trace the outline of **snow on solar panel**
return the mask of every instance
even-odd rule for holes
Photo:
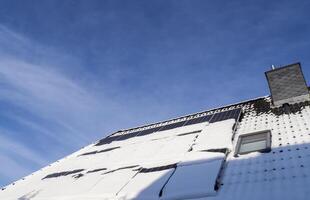
[[[101,175],[99,180],[95,183],[93,185],[89,191],[87,193],[88,196],[94,196],[98,194],[104,194],[106,197],[115,198],[116,194],[134,177],[137,172],[138,171],[134,171],[131,167],[126,169],[118,170],[112,173],[109,173]]]
[[[167,181],[174,171],[174,168],[164,168],[161,170],[157,170],[146,172],[141,172],[136,175],[118,194],[119,198],[128,199],[135,199],[144,200],[159,199],[159,194],[163,186]]]
[[[235,119],[226,119],[228,120],[220,121],[208,124],[203,131],[199,136],[195,142],[193,149],[198,150],[204,150],[227,149],[232,149],[232,145],[233,129],[235,123]]]
[[[214,196],[216,193],[216,181],[221,169],[222,164],[224,160],[224,155],[223,155],[217,159],[211,159],[209,162],[208,159],[201,160],[200,162],[187,162],[182,164],[177,167],[173,175],[165,186],[163,190],[161,199],[170,200],[197,198],[209,196]]]

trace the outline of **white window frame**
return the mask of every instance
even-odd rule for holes
[[[266,153],[271,151],[271,131],[269,130],[264,130],[262,131],[254,132],[246,134],[241,135],[239,136],[237,144],[235,150],[235,156],[247,154],[253,152],[257,152]],[[265,134],[266,148],[262,149],[253,150],[244,152],[240,152],[241,145],[243,144],[243,139],[248,137],[251,136],[258,135],[261,134]],[[257,141],[261,141],[263,140],[259,140]]]

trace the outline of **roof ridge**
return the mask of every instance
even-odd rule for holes
[[[166,120],[161,121],[153,123],[146,124],[144,125],[140,125],[136,127],[126,129],[122,129],[114,132],[110,135],[109,136],[115,135],[118,133],[122,132],[130,133],[135,131],[133,130],[137,130],[139,129],[143,130],[169,124],[173,124],[175,122],[185,121],[189,118],[191,117],[195,118],[195,117],[207,115],[212,114],[218,110],[227,108],[227,109],[234,106],[239,106],[237,105],[248,103],[252,101],[257,101],[255,100],[263,99],[269,97],[269,95],[264,95],[266,96],[262,96],[246,100],[235,103],[229,104],[224,106],[220,106],[207,110],[201,111],[194,113],[177,117]],[[207,113],[209,112],[214,112],[212,113]]]

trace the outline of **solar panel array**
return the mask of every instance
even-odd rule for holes
[[[214,123],[215,122],[222,121],[228,119],[234,119],[238,120],[239,117],[242,110],[241,108],[235,108],[233,109],[225,110],[211,114],[207,114],[202,116],[199,116],[194,118],[190,118],[186,120],[168,124],[147,129],[141,130],[140,131],[137,127],[137,131],[135,131],[128,133],[120,135],[112,135],[105,138],[99,141],[96,145],[97,146],[108,144],[114,141],[120,141],[129,139],[129,138],[142,136],[154,133],[159,131],[163,131],[185,126],[201,123],[206,122]]]
[[[212,114],[212,117],[209,122],[212,123],[225,120],[230,119],[236,119],[236,120],[238,119],[241,112],[241,108],[237,108],[239,109],[235,109],[222,112],[214,114],[213,116]]]

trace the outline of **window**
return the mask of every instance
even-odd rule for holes
[[[270,152],[271,150],[271,134],[270,130],[265,130],[267,131],[263,131],[251,133],[239,136],[239,137],[236,148],[235,155],[236,156],[239,154],[244,154],[257,151],[260,152]]]

